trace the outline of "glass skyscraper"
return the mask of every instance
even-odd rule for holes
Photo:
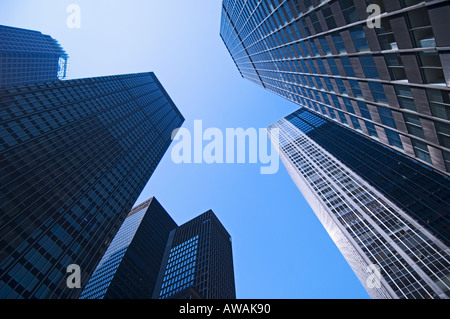
[[[173,230],[169,237],[153,296],[154,299],[236,299],[231,237],[213,212],[211,210]]]
[[[274,144],[278,146],[281,158],[290,175],[345,258],[372,298],[450,298],[450,257],[449,253],[450,235],[450,213],[448,206],[450,195],[450,184],[448,176],[434,170],[364,136],[350,131],[343,126],[303,108],[270,126],[268,132]]]
[[[80,299],[151,299],[169,234],[177,225],[156,199],[152,198],[133,208],[119,230],[82,293]]]
[[[75,264],[81,268],[81,283],[86,282],[94,270],[169,146],[173,130],[181,126],[184,119],[153,72],[61,81],[46,82],[0,89],[0,298],[79,298],[80,289],[69,289],[66,282],[68,265]]]
[[[222,10],[221,36],[238,69],[243,77],[297,104],[398,151],[445,174],[450,175],[450,48],[450,2],[446,0],[427,1],[415,0],[223,0]],[[375,16],[369,5],[376,5],[381,15]]]
[[[4,87],[8,87],[52,81],[65,78],[67,70],[68,56],[56,40],[49,36],[37,31],[28,30],[5,26],[0,25],[0,88]]]

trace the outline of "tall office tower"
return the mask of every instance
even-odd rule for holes
[[[42,82],[55,81],[59,79],[63,79],[66,75],[68,60],[68,56],[56,40],[37,31],[28,30],[4,26],[0,25],[0,88],[7,87],[31,84]]]
[[[290,175],[345,258],[372,298],[450,298],[450,213],[448,206],[450,195],[450,182],[447,176],[365,137],[306,109],[301,109],[267,128],[274,145],[279,144],[281,158]],[[378,269],[382,279],[378,285]]]
[[[154,299],[236,299],[235,287],[231,237],[212,211],[209,211],[171,231],[153,296]]]
[[[163,156],[170,145],[172,131],[182,125],[184,119],[156,77],[153,73],[133,74],[50,82],[18,87],[0,89],[0,298],[78,298],[81,289],[69,289],[66,270],[69,265],[76,264],[81,268],[81,283],[85,284],[97,265]]]
[[[151,299],[165,249],[169,233],[178,226],[155,198],[152,198],[133,208],[110,245],[82,293],[79,299]]]
[[[288,0],[246,1],[224,0],[222,8],[221,36],[242,76],[285,98],[384,144],[424,164],[450,175],[450,34],[450,2],[446,0],[427,1],[421,0]]]

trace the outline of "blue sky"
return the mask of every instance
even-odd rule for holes
[[[154,72],[186,119],[183,127],[193,130],[194,120],[202,120],[204,129],[211,127],[221,128],[264,128],[296,110],[298,106],[243,79],[240,75],[219,36],[221,0],[127,0],[1,0],[0,5],[0,24],[40,31],[57,39],[70,56],[68,79],[150,71]],[[274,175],[260,175],[260,164],[173,164],[170,148],[137,202],[141,202],[152,196],[156,197],[179,225],[210,209],[213,210],[232,236],[237,297],[243,299],[370,298],[294,184],[281,163],[279,172]],[[70,4],[77,4],[81,9],[81,29],[69,29],[65,23],[69,15],[66,10]]]

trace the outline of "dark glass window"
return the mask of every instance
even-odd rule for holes
[[[316,33],[320,33],[323,32],[322,28],[320,24],[320,22],[315,11],[312,11],[309,15],[314,29]]]
[[[450,152],[443,151],[443,154],[445,165],[447,172],[450,172]]]
[[[379,79],[379,74],[374,60],[372,56],[361,56],[360,58],[360,62],[363,68],[365,74],[367,78]]]
[[[329,30],[331,30],[337,27],[334,17],[333,13],[329,4],[327,4],[322,7],[322,13]]]
[[[383,103],[387,103],[387,99],[386,96],[382,83],[378,82],[368,82],[373,98],[375,102]]]
[[[432,162],[431,158],[427,144],[424,143],[420,141],[413,139],[412,138],[412,143],[415,153],[416,156],[421,159],[431,164],[432,164]]]
[[[345,47],[344,43],[339,33],[336,33],[332,35],[332,37],[335,47],[339,54],[346,53],[347,53],[347,51]]]
[[[448,120],[450,120],[450,92],[448,91],[441,90],[427,89],[427,94],[432,114],[437,117]]]
[[[392,130],[385,128],[386,135],[388,139],[389,144],[392,146],[397,147],[403,149],[403,145],[401,141],[400,137],[398,133]]]
[[[324,53],[324,55],[328,55],[331,54],[331,51],[327,41],[326,38],[320,38],[319,41],[322,49]]]
[[[327,58],[327,61],[331,70],[332,74],[338,76],[340,75],[336,64],[334,60],[334,58]]]
[[[396,50],[398,49],[397,42],[394,36],[390,22],[388,18],[383,18],[380,23],[382,27],[378,28],[375,28],[377,34],[381,49],[384,50]]]
[[[355,77],[354,69],[353,68],[350,59],[347,57],[341,57],[341,62],[345,71],[346,75],[349,77]]]
[[[377,107],[379,115],[380,115],[381,122],[385,125],[386,125],[395,129],[396,127],[395,121],[391,110],[383,107]]]
[[[407,20],[409,24],[411,35],[414,41],[415,47],[423,47],[421,48],[429,47],[433,48],[436,47],[436,43],[428,13],[428,8],[425,7],[413,10],[406,13]]]
[[[397,85],[395,85],[395,88],[397,96],[398,101],[401,108],[411,110],[416,112],[416,108],[412,94],[409,86]]]
[[[370,136],[373,137],[378,138],[378,136],[375,126],[372,122],[366,121],[364,121],[365,124],[367,129]]]
[[[357,102],[361,115],[365,118],[371,120],[372,118],[365,102],[359,101]]]
[[[404,112],[404,117],[407,128],[409,133],[415,136],[423,139],[425,138],[423,130],[421,123],[420,118],[416,115],[405,113]]]
[[[446,123],[438,122],[436,120],[435,124],[436,130],[438,135],[439,141],[441,145],[447,148],[450,148],[450,125]]]
[[[386,54],[385,57],[386,63],[388,67],[391,78],[393,81],[400,80],[407,80],[407,78],[405,70],[400,54],[396,53],[397,54]]]
[[[339,3],[343,14],[347,24],[350,24],[358,21],[359,20],[358,16],[353,0],[338,0]]]
[[[350,29],[350,33],[353,40],[354,45],[357,52],[361,52],[370,51],[370,50],[364,31],[362,27],[354,27]]]
[[[336,83],[341,94],[344,95],[348,95],[347,92],[347,91],[344,84],[342,79],[338,78],[335,78]]]
[[[363,95],[358,82],[359,81],[351,79],[350,78],[349,83],[352,89],[354,96],[358,98],[363,98]]]
[[[440,58],[438,51],[425,51],[418,53],[420,64],[421,69],[423,74],[423,79],[425,83],[432,84],[445,84],[445,78]]]

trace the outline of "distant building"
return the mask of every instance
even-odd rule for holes
[[[5,26],[0,25],[0,88],[5,87],[10,87],[58,80],[66,77],[68,61],[68,56],[56,40],[49,36],[37,31],[28,30]]]
[[[443,173],[450,177],[450,50],[450,0],[427,1],[421,0],[347,0],[249,1],[223,0],[222,19],[220,35],[242,76],[258,85],[331,120],[342,124],[350,130],[360,133]],[[380,15],[367,19],[375,12],[369,5],[378,5]]]
[[[94,270],[171,143],[172,132],[184,123],[184,118],[153,73],[141,73],[62,81],[44,82],[31,85],[0,89],[0,228],[0,298],[78,298],[82,289],[68,289],[66,268],[75,263],[81,268],[81,284],[85,284]]]
[[[161,266],[153,297],[155,299],[236,299],[231,237],[212,211],[209,211],[175,229],[171,232]]]
[[[156,199],[153,198],[133,208],[103,257],[82,293],[80,299],[236,299],[231,237],[211,210],[180,226],[176,224]]]
[[[133,208],[119,230],[82,293],[80,299],[151,299],[169,234],[177,225],[156,199],[152,198]]]
[[[435,299],[450,297],[450,257],[449,253],[450,239],[449,221],[450,213],[448,202],[450,195],[450,181],[447,176],[386,147],[306,109],[300,109],[269,127],[268,132],[274,143],[279,145],[281,158],[290,175],[341,252],[372,298]],[[382,277],[377,276],[376,269]]]

